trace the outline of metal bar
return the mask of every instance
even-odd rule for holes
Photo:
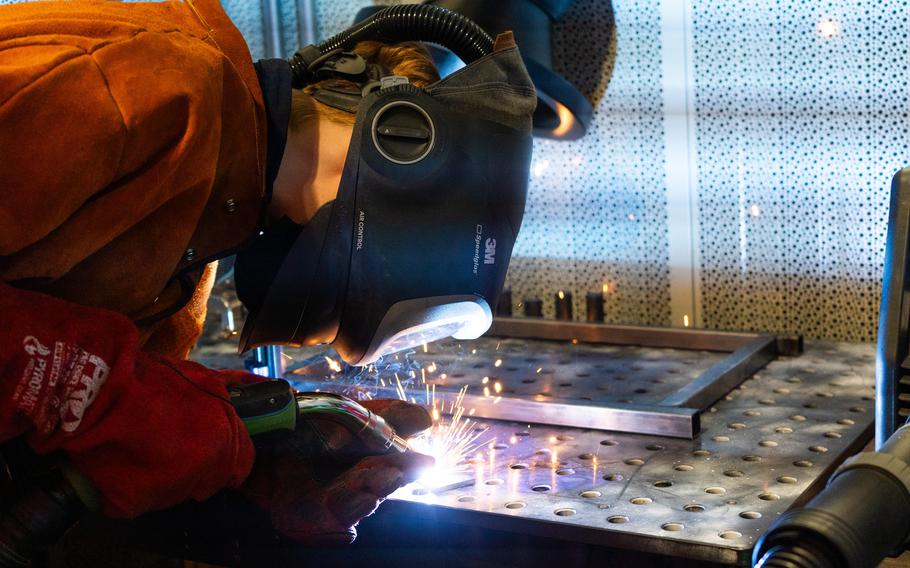
[[[268,370],[269,376],[275,378],[282,378],[286,373],[286,368],[285,359],[282,346],[278,345],[270,345],[265,348],[266,362]]]
[[[265,41],[265,51],[266,57],[273,58],[279,58],[284,57],[284,52],[280,5],[278,0],[261,0],[262,11],[263,15],[263,33]]]
[[[298,40],[301,46],[311,45],[317,43],[317,24],[313,4],[313,0],[297,0],[297,13],[298,35]]]
[[[647,347],[733,352],[761,336],[753,333],[740,333],[670,328],[658,328],[544,320],[534,320],[522,318],[495,318],[488,335],[518,338],[527,338],[566,341],[575,340],[591,343],[600,343],[620,345],[635,345]]]
[[[594,406],[528,400],[519,398],[493,398],[466,394],[461,405],[474,411],[471,417],[551,425],[641,434],[650,434],[678,438],[693,439],[700,431],[699,411],[694,408],[666,407],[653,405],[609,404]]]
[[[281,58],[285,56],[284,51],[280,4],[278,0],[261,0],[263,19],[263,35],[265,39],[265,51],[266,57],[275,58]],[[264,358],[267,368],[268,376],[278,378],[283,377],[285,373],[285,362],[282,345],[271,345],[264,349]]]
[[[473,411],[471,418],[477,418],[564,427],[571,427],[638,434],[651,434],[676,438],[692,439],[701,431],[699,409],[648,405],[622,404],[585,405],[546,401],[538,401],[515,397],[487,397],[476,395],[465,395],[461,403],[464,408]],[[300,381],[295,377],[295,386],[306,390],[331,389],[331,382]],[[364,387],[363,391],[370,392],[377,398],[399,398],[394,388]],[[437,389],[436,398],[457,396],[455,391]],[[357,387],[349,388],[348,393],[352,394],[362,389]],[[439,405],[443,410],[446,404]]]
[[[773,360],[777,354],[777,342],[773,336],[760,336],[734,352],[719,363],[710,368],[683,388],[661,401],[660,406],[689,407],[704,409],[726,394]]]
[[[691,0],[660,0],[662,78],[664,110],[664,149],[666,173],[665,181],[667,204],[666,209],[667,217],[671,323],[676,326],[701,326],[701,269],[699,241],[697,160],[692,45]]]

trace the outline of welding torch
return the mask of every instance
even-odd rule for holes
[[[345,428],[364,444],[369,453],[380,454],[394,451],[405,452],[409,444],[380,416],[347,397],[326,392],[295,392],[287,381],[279,379],[230,388],[229,392],[234,409],[245,424],[250,435],[254,438],[266,433],[281,431],[295,431],[298,421],[316,419],[334,422]]]
[[[364,445],[366,453],[374,455],[408,451],[408,443],[380,416],[351,399],[340,395],[322,392],[296,392],[287,381],[277,379],[229,388],[230,401],[254,440],[267,435],[278,435],[282,432],[293,433],[300,423],[310,420],[324,420],[339,424]],[[28,490],[10,506],[0,512],[0,568],[25,568],[31,565],[31,559],[57,541],[79,518],[85,509],[98,510],[101,498],[90,482],[70,467],[63,465],[58,475],[44,479],[40,484]]]

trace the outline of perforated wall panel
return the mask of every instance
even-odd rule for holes
[[[906,0],[870,2],[840,1],[789,2],[702,0],[693,3],[695,103],[704,321],[709,327],[798,332],[808,336],[853,340],[873,340],[875,335],[891,175],[909,162],[908,100],[910,5]]]
[[[515,303],[526,297],[543,297],[546,316],[554,316],[553,297],[560,289],[574,292],[576,317],[584,317],[584,291],[599,291],[607,283],[606,310],[608,322],[666,325],[670,322],[661,76],[659,2],[655,0],[611,3],[603,0],[578,0],[554,29],[554,67],[595,102],[595,118],[585,137],[575,142],[536,140],[528,204],[508,278]]]
[[[265,57],[265,44],[262,9],[260,1],[240,0],[221,0],[223,7],[228,15],[244,36],[246,40],[254,61]]]

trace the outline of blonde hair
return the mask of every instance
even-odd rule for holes
[[[423,87],[439,80],[438,71],[429,53],[422,44],[410,42],[391,45],[376,41],[364,41],[358,43],[352,50],[368,62],[383,65],[394,75],[407,77],[412,85]],[[339,79],[328,79],[293,91],[291,109],[290,125],[291,130],[298,130],[311,121],[321,118],[338,124],[353,125],[355,121],[355,115],[323,104],[312,98],[311,94],[322,85],[331,84],[338,87],[354,86],[351,82]]]

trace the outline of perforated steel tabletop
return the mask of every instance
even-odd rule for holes
[[[800,357],[777,359],[703,414],[701,435],[695,441],[525,424],[484,421],[491,442],[475,462],[476,485],[433,495],[417,485],[398,491],[393,498],[414,504],[414,515],[427,507],[448,509],[461,521],[596,543],[726,563],[743,563],[757,539],[782,512],[815,493],[835,465],[870,439],[873,416],[873,351],[870,345],[812,343]],[[632,385],[660,389],[667,385],[653,382],[676,368],[682,376],[699,361],[688,363],[670,350],[634,350],[637,362],[628,364],[627,382],[598,374],[598,357],[579,356],[565,371],[526,385],[522,376],[536,377],[537,361],[511,371],[506,354],[500,367],[489,368],[489,354],[480,348],[474,355],[484,366],[477,371],[500,372],[517,391],[560,392],[569,397],[603,396],[600,381],[628,393]],[[565,376],[586,374],[590,368],[591,376],[564,387]],[[596,348],[609,355],[616,348]],[[473,367],[469,360],[460,359],[462,366]]]
[[[701,415],[702,432],[693,440],[542,425],[532,415],[522,424],[480,420],[484,443],[469,472],[476,477],[475,485],[434,493],[414,484],[392,495],[408,515],[437,518],[441,515],[454,522],[715,562],[744,565],[756,540],[780,514],[817,493],[836,465],[871,439],[874,414],[874,357],[872,345],[810,342],[801,356],[779,357]],[[442,342],[413,354],[396,369],[403,378],[416,370],[412,394],[424,390],[420,369],[429,369],[427,384],[437,384],[437,396],[467,384],[475,392],[499,382],[502,396],[543,401],[566,401],[589,405],[601,402],[654,402],[675,390],[724,357],[723,353],[516,339],[482,338],[473,342]],[[326,389],[344,390],[347,383],[312,349],[289,351],[291,371],[305,361]],[[394,367],[378,375],[390,377]]]

